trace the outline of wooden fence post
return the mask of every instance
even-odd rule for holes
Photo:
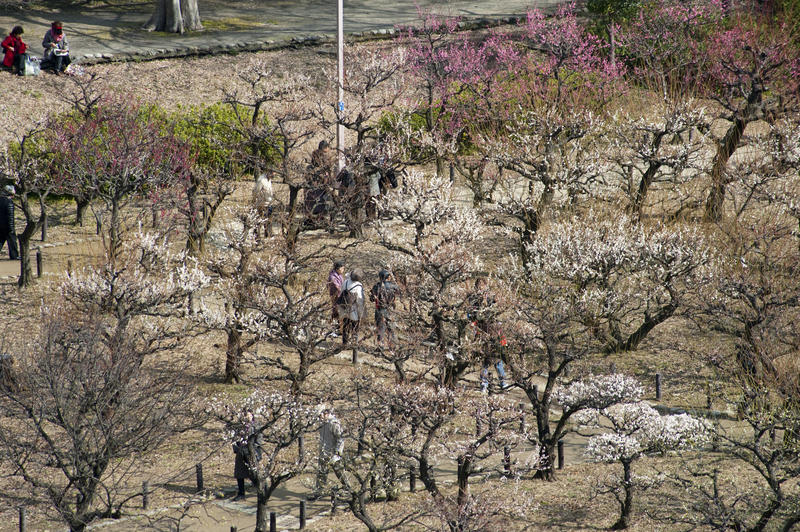
[[[27,526],[26,511],[24,507],[20,507],[19,510],[19,532],[27,532]]]
[[[196,463],[196,477],[197,493],[204,491],[204,485],[203,468],[202,463]]]
[[[416,485],[416,474],[415,467],[411,465],[409,473],[409,491],[413,493],[415,491]]]
[[[557,465],[557,469],[563,469],[564,463],[564,445],[563,440],[559,440],[557,444],[557,458],[558,460]]]
[[[270,522],[269,528],[270,532],[277,532],[276,513],[274,512],[270,512],[269,516]]]
[[[304,438],[302,435],[298,437],[298,458],[301,463],[304,459]]]
[[[660,373],[656,373],[655,377],[656,397],[655,395],[656,400],[661,400],[662,394],[662,377]]]
[[[505,474],[510,477],[511,473],[511,455],[509,446],[504,446],[503,450],[504,458],[504,464]]]
[[[142,481],[142,507],[144,510],[148,509],[149,503],[149,481]]]
[[[306,499],[300,500],[299,519],[299,529],[302,530],[306,527]]]
[[[37,277],[40,278],[42,274],[42,253],[40,248],[38,248],[36,254],[36,261],[37,273]]]

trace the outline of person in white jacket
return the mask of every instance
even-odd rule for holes
[[[344,281],[342,287],[342,294],[339,301],[339,316],[343,319],[342,334],[343,344],[354,343],[358,341],[358,331],[360,323],[365,315],[365,302],[363,286],[361,282],[362,272],[359,270],[354,270]]]
[[[264,221],[263,229],[265,237],[269,237],[271,233],[271,226],[272,204],[274,197],[273,186],[271,180],[264,173],[257,175],[253,191],[253,204],[260,216]],[[256,226],[255,231],[255,236],[259,238],[260,228]]]

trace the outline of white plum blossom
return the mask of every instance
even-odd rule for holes
[[[636,379],[620,374],[593,376],[584,380],[574,382],[567,386],[558,387],[554,392],[554,400],[566,410],[577,410],[586,408],[593,409],[599,409],[618,403],[636,401],[643,395],[643,389]]]
[[[642,451],[639,441],[635,438],[624,434],[605,433],[600,435],[592,437],[587,444],[585,454],[596,461],[607,462],[615,462],[623,460],[631,460],[640,455]]]

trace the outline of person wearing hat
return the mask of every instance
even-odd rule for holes
[[[389,344],[394,340],[394,329],[390,313],[394,310],[396,297],[399,292],[399,286],[391,281],[391,275],[388,270],[382,269],[379,273],[379,280],[372,288],[370,292],[370,299],[375,305],[375,322],[377,330],[378,343],[383,343],[385,338]]]
[[[26,53],[27,45],[22,41],[23,28],[20,26],[15,26],[7,37],[0,44],[3,50],[4,54],[2,65],[4,68],[9,69],[13,72],[22,73],[22,60]]]
[[[63,31],[63,26],[61,21],[55,21],[51,25],[51,27],[45,34],[42,44],[44,48],[44,55],[41,68],[50,69],[57,75],[62,73],[68,66],[71,62],[69,54],[69,45]]]
[[[6,242],[8,242],[9,256],[11,260],[18,260],[19,256],[16,238],[14,220],[15,215],[14,210],[13,196],[15,191],[13,186],[9,185],[4,187],[0,196],[0,252]]]

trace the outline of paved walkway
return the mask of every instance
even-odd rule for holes
[[[23,25],[26,40],[33,54],[41,53],[40,40],[53,19],[63,20],[74,58],[84,63],[135,58],[164,57],[235,50],[267,49],[296,41],[333,39],[336,31],[336,2],[332,0],[259,0],[255,2],[205,2],[200,0],[200,16],[206,24],[206,30],[186,35],[144,32],[139,29],[150,17],[150,2],[123,8],[91,8],[79,6],[69,7],[60,10],[36,8],[13,12],[7,9],[0,13],[0,29],[5,34],[15,24]],[[414,23],[417,19],[416,6],[482,23],[504,21],[524,15],[531,6],[549,11],[563,0],[344,0],[344,31],[352,36],[392,33],[394,25]]]

